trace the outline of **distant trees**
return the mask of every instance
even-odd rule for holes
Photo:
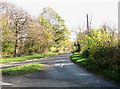
[[[56,49],[59,50],[59,48],[60,48],[64,45],[61,43],[64,43],[66,39],[67,41],[68,39],[68,35],[69,37],[70,33],[67,28],[66,28],[64,23],[65,21],[54,11],[53,10],[53,9],[49,7],[45,7],[44,9],[43,7],[43,12],[41,14],[39,18],[40,25],[44,27],[45,28],[47,33],[48,33],[49,37],[49,41],[51,41],[51,43],[55,43],[50,46],[58,48]]]
[[[0,2],[0,13],[2,13],[2,16],[0,16],[1,20],[0,20],[2,27],[2,33],[1,31],[2,37],[2,57],[20,56],[22,54],[41,53],[46,52],[50,52],[53,46],[54,51],[60,50],[65,51],[64,49],[65,47],[67,50],[72,49],[70,47],[65,45],[69,45],[69,44],[64,45],[66,42],[71,44],[68,39],[68,35],[70,35],[69,31],[68,30],[65,26],[64,24],[64,20],[54,11],[51,8],[47,7],[43,9],[43,11],[39,17],[39,19],[34,18],[28,14],[25,10],[18,8],[14,5],[10,3],[2,2]]]

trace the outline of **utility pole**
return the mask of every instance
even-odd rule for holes
[[[89,25],[88,14],[87,15],[87,30],[89,30]]]

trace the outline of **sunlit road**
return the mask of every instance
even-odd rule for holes
[[[79,66],[70,61],[70,56],[73,54],[70,52],[66,52],[68,53],[63,53],[56,56],[48,57],[42,60],[38,60],[34,62],[37,62],[47,64],[44,68],[44,69],[37,72],[23,75],[15,76],[6,76],[8,77],[3,76],[3,82],[4,82],[8,83],[13,84],[13,88],[14,86],[21,87],[118,87],[117,85],[112,83],[97,76],[83,69]]]

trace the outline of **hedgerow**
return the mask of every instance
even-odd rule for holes
[[[95,63],[100,67],[102,67],[108,69],[113,69],[117,71],[119,71],[120,69],[120,50],[119,46],[120,47],[118,43],[118,37],[119,39],[118,35],[115,35],[109,32],[111,31],[107,30],[106,30],[102,28],[103,29],[94,29],[90,31],[88,32],[90,33],[85,34],[87,33],[80,33],[77,39],[77,40],[80,45],[81,50],[80,53],[82,53],[84,57],[89,57],[90,60]]]

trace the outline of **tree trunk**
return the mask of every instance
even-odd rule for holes
[[[16,23],[16,35],[15,48],[15,56],[17,56],[18,52],[18,33],[17,22]]]
[[[18,38],[15,43],[15,56],[17,56],[18,52]]]

